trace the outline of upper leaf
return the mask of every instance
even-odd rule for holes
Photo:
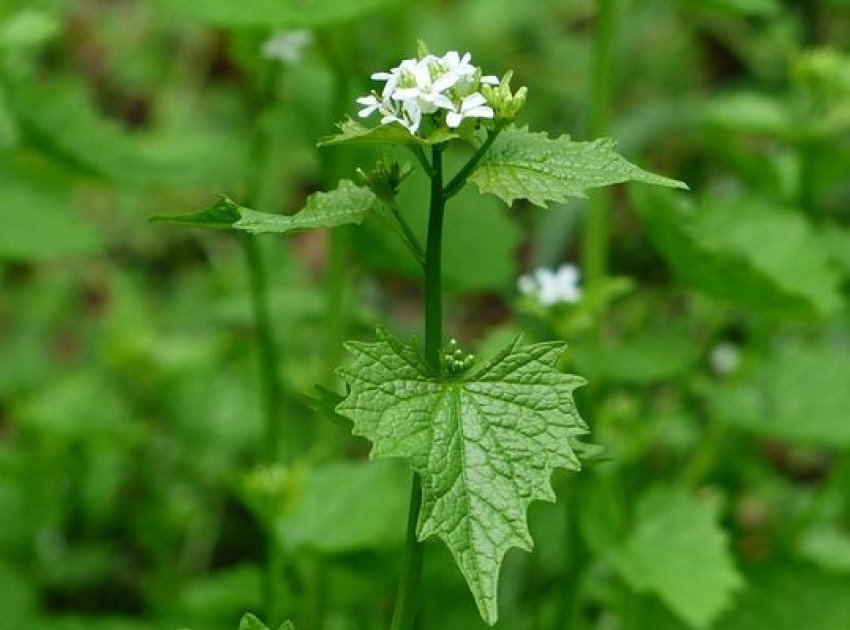
[[[610,558],[628,583],[636,589],[652,591],[674,611],[693,627],[702,628],[708,626],[730,603],[732,595],[743,583],[734,566],[728,548],[728,540],[717,521],[716,510],[710,505],[696,501],[681,489],[655,488],[643,495],[638,503],[635,529],[623,545],[610,551]]]
[[[493,625],[497,619],[497,584],[500,565],[507,550],[515,546],[529,551],[532,545],[525,514],[530,501],[556,499],[549,481],[555,467],[581,469],[575,448],[576,437],[588,432],[576,409],[571,392],[585,382],[582,378],[558,372],[555,366],[566,345],[556,342],[523,346],[516,339],[492,359],[456,379],[438,378],[415,349],[402,344],[382,330],[377,343],[352,343],[347,346],[355,357],[352,367],[340,371],[351,391],[337,410],[353,419],[353,433],[373,441],[372,458],[399,457],[408,459],[413,470],[422,478],[423,498],[417,532],[421,541],[435,534],[445,541],[464,575],[485,621]]]
[[[552,140],[546,133],[531,133],[528,129],[510,126],[502,132],[470,178],[482,192],[495,194],[508,204],[517,199],[526,199],[536,205],[545,207],[547,202],[562,202],[571,197],[585,197],[588,189],[630,181],[636,181],[677,188],[688,188],[684,183],[647,172],[632,164],[615,152],[615,141],[608,139],[601,139],[591,142],[575,142],[565,135]]]
[[[183,0],[157,0],[162,10],[185,18],[208,24],[232,28],[249,27],[281,28],[290,27],[316,27],[357,18],[377,10],[394,0],[267,0],[206,0],[199,2],[187,2]]]
[[[253,234],[283,234],[294,231],[317,228],[330,228],[348,224],[360,224],[375,205],[377,199],[370,189],[358,186],[347,180],[343,180],[335,191],[315,193],[309,197],[304,208],[296,214],[290,216],[256,211],[239,206],[229,199],[224,197],[211,206],[198,213],[170,214],[153,215],[150,220],[182,225],[243,231]]]
[[[344,144],[349,145],[422,145],[427,146],[441,143],[458,137],[457,135],[443,128],[438,128],[428,135],[420,136],[411,134],[405,127],[398,123],[383,124],[373,127],[367,127],[349,118],[338,125],[339,130],[337,134],[323,138],[318,143],[319,147]]]

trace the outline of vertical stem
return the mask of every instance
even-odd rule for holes
[[[432,166],[434,174],[431,180],[431,193],[429,219],[426,249],[425,278],[425,350],[426,358],[435,372],[439,373],[439,354],[442,337],[442,238],[445,204],[443,188],[442,147],[436,144],[433,148],[433,162]]]
[[[240,238],[245,259],[248,267],[254,325],[257,337],[258,364],[261,382],[265,427],[263,443],[263,457],[265,464],[270,466],[276,464],[282,456],[282,412],[283,394],[279,370],[279,358],[272,324],[268,293],[268,282],[262,248],[254,235],[242,234]],[[248,206],[256,204],[262,193],[269,139],[263,125],[266,111],[273,101],[278,75],[278,67],[267,63],[262,74],[262,83],[256,106],[258,121],[253,133],[250,156],[251,165],[246,194]],[[265,613],[269,623],[275,626],[282,621],[282,597],[279,586],[285,563],[280,544],[273,524],[275,504],[271,502],[266,508],[263,526],[265,533],[265,557],[263,595]]]
[[[419,475],[414,473],[412,480],[406,536],[405,559],[401,574],[391,626],[391,630],[411,630],[414,624],[418,603],[418,598],[424,555],[424,545],[418,541],[416,532],[422,498],[421,484]]]
[[[264,459],[267,464],[275,464],[280,456],[281,434],[281,405],[282,395],[276,346],[271,321],[267,289],[267,277],[259,244],[254,236],[245,234],[240,236],[249,271],[254,322],[258,341],[258,358],[264,405],[265,424],[264,449]]]
[[[599,0],[599,5],[594,34],[590,92],[591,96],[588,123],[588,133],[591,138],[604,134],[608,127],[610,117],[612,94],[613,51],[619,25],[621,0]],[[582,251],[585,285],[590,293],[603,280],[607,273],[610,225],[610,191],[592,191],[587,207]]]
[[[332,382],[341,356],[344,339],[349,326],[348,299],[350,234],[344,227],[331,230],[329,236],[329,252],[325,277],[326,341],[324,356],[324,369],[326,381]],[[346,34],[338,31],[320,32],[320,41],[327,63],[332,71],[331,120],[341,120],[347,109],[349,93],[349,74],[346,60],[350,43]],[[337,184],[340,169],[338,149],[331,147],[322,152],[322,178],[325,189],[330,189]]]
[[[425,356],[438,376],[440,368],[439,357],[442,339],[442,295],[441,276],[443,223],[446,201],[443,185],[442,148],[437,144],[433,149],[430,207],[425,266]],[[422,500],[421,483],[418,475],[414,473],[411,490],[404,566],[402,572],[391,626],[391,630],[411,630],[415,621],[423,561],[424,546],[417,540],[416,532]]]
[[[249,271],[254,321],[258,342],[258,359],[263,397],[265,422],[264,449],[264,460],[267,465],[274,465],[280,458],[282,393],[275,340],[272,328],[267,291],[267,278],[259,245],[254,235],[242,234],[241,241]],[[279,542],[273,524],[274,505],[269,505],[264,525],[266,533],[265,548],[266,557],[264,570],[264,606],[267,619],[274,625],[281,621],[281,598],[278,587],[284,564]]]
[[[585,576],[588,552],[581,535],[578,512],[579,508],[582,504],[581,497],[581,488],[576,479],[572,478],[568,480],[570,486],[563,501],[566,509],[566,529],[565,533],[566,547],[566,557],[564,563],[564,575],[561,584],[555,627],[560,628],[568,628],[576,630],[583,627],[582,610],[580,599],[581,584]]]

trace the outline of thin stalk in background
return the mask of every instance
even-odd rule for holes
[[[268,293],[268,281],[262,247],[255,236],[243,234],[240,238],[248,269],[252,304],[253,323],[256,334],[265,423],[263,446],[264,461],[269,467],[278,464],[282,458],[283,402],[283,390],[279,369],[280,359],[272,322]],[[263,180],[270,139],[263,126],[266,112],[271,106],[275,97],[275,89],[279,75],[277,65],[267,62],[262,70],[262,85],[256,105],[257,121],[251,143],[249,176],[246,193],[248,206],[255,205],[262,194]],[[263,599],[266,618],[274,626],[283,621],[281,580],[285,569],[285,562],[276,530],[273,524],[277,498],[272,498],[267,506],[263,524],[265,535],[265,560],[263,586]]]
[[[606,134],[610,123],[612,96],[612,76],[614,69],[614,49],[622,13],[622,0],[599,0],[593,42],[588,129],[588,137],[598,137]],[[591,295],[607,274],[610,232],[611,196],[608,190],[592,192],[589,197],[585,219],[582,253],[582,259],[585,287]]]
[[[344,228],[330,230],[325,281],[325,319],[326,323],[324,356],[323,361],[326,381],[331,382],[335,379],[336,368],[340,363],[343,345],[351,321],[348,294],[349,281],[350,233]],[[345,50],[349,47],[350,38],[342,31],[327,31],[319,34],[318,42],[332,73],[333,82],[332,87],[330,120],[341,120],[349,104],[350,74]],[[337,183],[340,173],[339,152],[334,148],[322,152],[322,182],[325,189],[332,189]],[[330,434],[320,436],[324,442],[331,440]]]
[[[440,374],[440,350],[442,343],[442,238],[446,198],[443,186],[442,148],[438,145],[433,147],[432,158],[431,194],[425,264],[425,356],[435,373]],[[407,529],[405,557],[391,626],[391,630],[411,630],[414,624],[418,603],[423,562],[424,546],[417,539],[416,531],[422,500],[421,483],[418,475],[414,474],[412,482]]]

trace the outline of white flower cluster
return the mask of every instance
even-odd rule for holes
[[[471,64],[471,54],[467,53],[462,56],[456,51],[451,51],[440,57],[429,54],[419,59],[413,58],[402,61],[400,65],[389,72],[380,72],[372,75],[372,79],[386,82],[380,94],[376,92],[356,99],[363,108],[358,115],[364,119],[376,112],[382,115],[381,124],[400,123],[413,134],[418,133],[424,115],[445,112],[445,124],[450,128],[457,128],[467,118],[493,118],[495,113],[479,90],[482,85],[499,85],[499,79],[493,75],[482,76],[479,68]]]
[[[582,294],[581,289],[578,285],[580,273],[576,266],[569,264],[564,264],[554,271],[546,268],[540,268],[529,274],[521,276],[518,281],[518,287],[521,293],[536,300],[544,306],[552,306],[559,303],[575,303],[581,300]]]

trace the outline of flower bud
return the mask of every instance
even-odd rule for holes
[[[525,103],[527,95],[527,87],[520,87],[515,93],[511,91],[510,84],[513,75],[513,71],[508,71],[503,77],[498,85],[493,86],[489,85],[481,85],[481,92],[487,101],[487,104],[492,108],[497,120],[510,120],[514,118]]]
[[[383,201],[390,202],[396,197],[400,183],[412,172],[412,167],[408,164],[402,166],[397,162],[384,156],[371,168],[365,171],[358,167],[357,174],[361,182],[375,193],[377,197]]]

